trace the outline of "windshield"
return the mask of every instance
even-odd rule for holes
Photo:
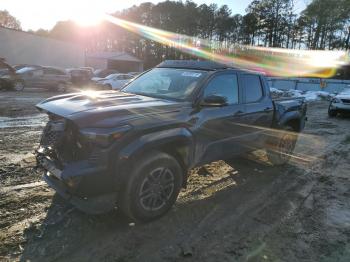
[[[25,67],[23,68],[16,71],[16,72],[20,74],[35,70],[35,68],[31,67]]]
[[[206,76],[207,72],[199,70],[180,69],[168,68],[155,68],[136,79],[126,86],[122,91],[124,92],[138,94],[147,96],[164,98],[180,100],[185,100],[191,95],[197,84],[201,80]]]

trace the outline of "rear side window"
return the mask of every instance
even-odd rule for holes
[[[64,75],[65,73],[57,69],[51,68],[44,68],[44,72],[45,74],[56,75]]]
[[[251,103],[259,101],[263,96],[262,86],[261,84],[260,77],[256,75],[243,75],[243,80],[245,92],[246,103]]]
[[[204,92],[204,97],[211,95],[219,95],[223,96],[227,98],[227,103],[230,104],[238,104],[238,86],[237,75],[233,74],[224,74],[216,76],[215,76],[209,83],[205,89]]]

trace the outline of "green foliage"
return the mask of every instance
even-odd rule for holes
[[[113,14],[121,18],[141,24],[174,32],[221,42],[225,47],[234,44],[241,44],[298,49],[341,49],[350,50],[350,0],[312,0],[304,11],[296,10],[295,1],[301,0],[253,0],[247,8],[245,15],[233,14],[226,5],[220,6],[216,4],[203,4],[199,5],[192,1],[166,1],[155,4],[147,2]],[[153,66],[166,58],[173,59],[192,58],[189,54],[184,54],[173,48],[145,39],[138,35],[106,22],[97,27],[83,28],[70,21],[57,22],[53,29],[48,32],[41,30],[36,33],[63,40],[70,41],[83,45],[87,51],[115,50],[128,52],[144,60],[146,68]]]

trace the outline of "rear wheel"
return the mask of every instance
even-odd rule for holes
[[[267,156],[270,162],[274,165],[282,165],[287,163],[290,159],[293,153],[296,143],[297,139],[297,135],[290,126],[286,127],[278,133],[277,138],[272,138],[273,142],[269,143],[269,148],[266,150]]]
[[[172,206],[175,202],[180,191],[183,177],[181,168],[177,161],[171,156],[167,154],[159,152],[152,152],[146,156],[142,157],[131,171],[123,191],[120,197],[120,206],[123,212],[133,220],[147,222],[155,219],[165,214]]]

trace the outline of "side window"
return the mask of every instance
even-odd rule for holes
[[[122,75],[122,79],[124,80],[128,79],[128,76],[126,75]]]
[[[226,97],[227,99],[228,104],[238,104],[238,84],[237,75],[233,74],[222,74],[224,75],[219,75],[214,77],[209,83],[206,87],[204,91],[204,96],[215,95],[220,95]]]
[[[44,74],[55,75],[64,75],[64,72],[61,71],[57,69],[53,68],[44,68]]]
[[[125,75],[125,79],[128,80],[133,78],[133,76],[131,75]]]
[[[44,74],[43,71],[44,70],[35,70],[30,72],[32,72],[32,74],[30,75],[35,76],[42,76]]]
[[[50,68],[44,68],[43,71],[45,75],[47,74],[51,74],[49,75],[53,74],[52,69]]]
[[[260,78],[260,77],[256,75],[252,75],[244,74],[246,75],[242,75],[243,79],[244,87],[245,91],[246,103],[251,103],[259,101],[262,98],[263,94]]]

